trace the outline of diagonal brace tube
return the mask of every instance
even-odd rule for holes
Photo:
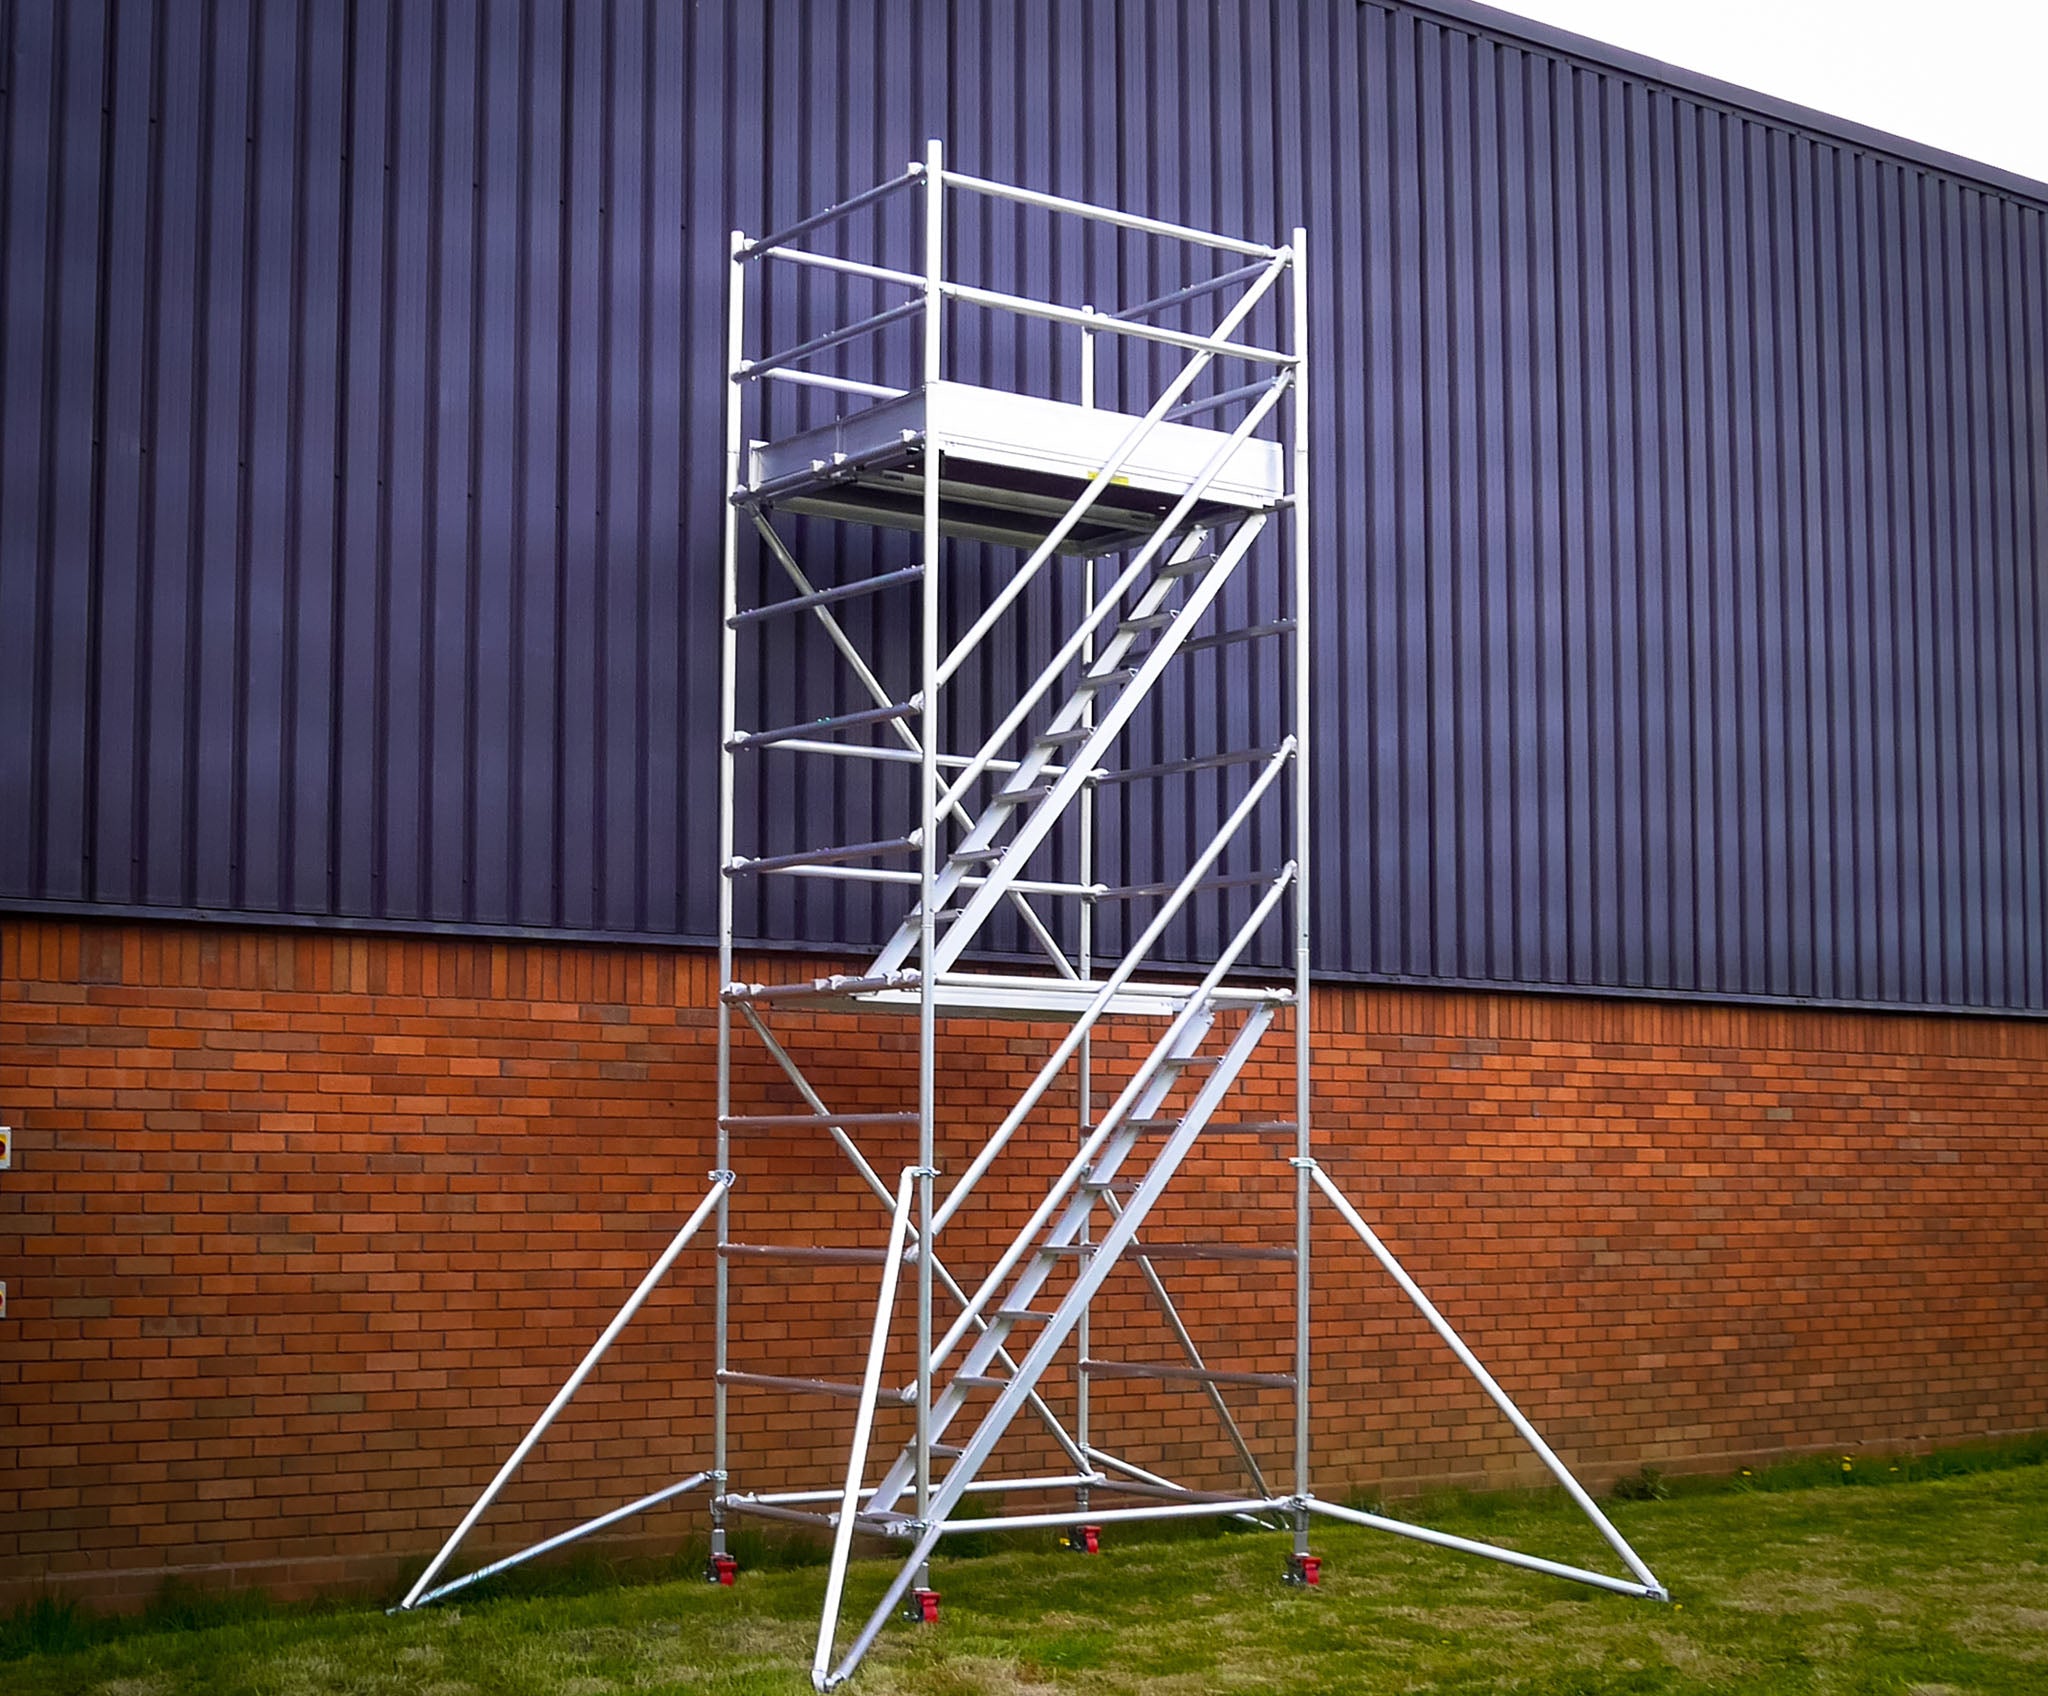
[[[935,1373],[1033,1243],[1076,1184],[1118,1132],[1126,1116],[1156,1078],[1162,1060],[1173,1053],[1180,1036],[1206,1014],[1213,1018],[1208,999],[1294,879],[1294,864],[1291,860],[1199,984],[1189,994],[1181,1011],[1073,1157],[969,1301],[968,1307],[935,1347],[931,1359]]]
[[[418,1600],[421,1606],[457,1593],[519,1565],[655,1507],[699,1487],[712,1477],[710,1471],[701,1471],[635,1501],[616,1508],[430,1590]]]
[[[1581,1583],[1612,1592],[1654,1600],[1668,1600],[1666,1591],[1653,1583],[1640,1584],[1507,1548],[1457,1536],[1415,1524],[1311,1498],[1305,1503],[1310,1512],[1463,1553],[1478,1555],[1513,1566]]]
[[[1190,1366],[1200,1372],[1207,1365],[1153,1262],[1140,1248],[1131,1250],[1135,1264],[1154,1301]],[[1256,1494],[1269,1497],[1271,1490],[1216,1379],[1206,1377],[1201,1385],[1247,1473]],[[1103,1198],[1113,1219],[1123,1211],[1112,1193],[1104,1192]]]
[[[948,681],[1057,550],[1061,542],[1082,519],[1166,415],[1186,394],[1217,354],[1198,350],[1120,443],[1061,518],[980,613],[939,668],[938,684]],[[1283,249],[1218,324],[1211,340],[1226,343],[1274,284],[1289,260]]]
[[[1298,1162],[1446,1344],[1645,1588],[1661,1597],[1664,1593],[1656,1578],[1546,1442],[1402,1266],[1396,1258],[1318,1164],[1311,1160]]]
[[[1137,971],[1194,890],[1236,836],[1295,751],[1292,737],[1284,742],[1139,935],[1126,949],[1125,955],[996,1130],[988,1136],[936,1215],[935,1227],[941,1228],[951,1219],[1065,1067],[1126,982]]]
[[[714,1174],[710,1189],[515,1449],[399,1605],[402,1610],[416,1607],[440,1570],[508,1483],[542,1435],[564,1409],[727,1192],[734,1178],[729,1170]]]
[[[919,1167],[904,1167],[896,1193],[889,1245],[884,1264],[839,1512],[813,1664],[813,1684],[821,1682],[829,1667],[863,1479],[905,1243]]]
[[[742,1004],[741,1011],[764,1046],[803,1099],[826,1121],[825,1129],[878,1201],[885,1207],[894,1207],[893,1195],[845,1129],[842,1120],[833,1117],[785,1047],[774,1036],[753,1008]],[[1055,1442],[1083,1473],[1091,1469],[1080,1444],[1066,1429],[1049,1406],[1034,1393],[1030,1403]],[[931,1254],[932,1275],[962,1309],[969,1305],[966,1294],[934,1249]],[[997,1356],[1012,1373],[1016,1364],[1007,1352],[998,1348]],[[985,1333],[990,1327],[986,1318],[976,1318],[976,1328]],[[922,1253],[922,1245],[914,1224],[909,1235]],[[934,1221],[936,1235],[940,1221]]]
[[[964,795],[1044,696],[1053,688],[1102,625],[1108,622],[1156,556],[1167,547],[1236,450],[1253,432],[1294,383],[1292,373],[1284,373],[1267,384],[1262,398],[1215,451],[1148,538],[1015,703],[947,791],[949,800]],[[955,668],[955,659],[964,659],[968,641],[965,637],[941,669],[942,683]],[[1115,644],[1119,656],[1129,645],[1127,641]],[[1097,655],[1097,664],[1112,660],[1112,655]]]
[[[1271,1007],[1255,1008],[1233,1040],[1226,1062],[1205,1082],[1178,1129],[1169,1137],[1127,1208],[1106,1231],[1096,1253],[1076,1275],[1052,1321],[1048,1322],[1027,1354],[1017,1375],[1007,1384],[932,1497],[916,1545],[840,1665],[823,1682],[814,1674],[814,1688],[834,1688],[849,1675],[934,1549],[957,1502],[1014,1417],[1025,1396],[1066,1342],[1080,1315],[1130,1245],[1154,1202],[1169,1184],[1217,1104],[1257,1046],[1272,1018]],[[1220,1512],[1233,1511],[1226,1501]]]
[[[891,705],[890,696],[836,617],[822,601],[812,607],[827,635],[879,708]],[[1079,975],[1024,894],[1013,888],[1009,892],[1012,903],[1062,976],[1072,979]],[[752,515],[754,524],[780,566],[798,587],[801,598],[820,593],[767,519],[758,509]],[[901,719],[891,721],[908,757],[921,760],[923,751],[918,736]],[[958,818],[971,829],[973,822],[957,799],[949,799],[943,810]]]

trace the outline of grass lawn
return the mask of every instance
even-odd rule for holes
[[[1320,1590],[1289,1590],[1277,1581],[1287,1545],[1278,1535],[1224,1534],[1140,1541],[1131,1532],[1094,1558],[1021,1547],[940,1566],[944,1619],[937,1628],[892,1627],[849,1688],[872,1693],[1138,1692],[1166,1696],[1226,1691],[1820,1693],[2048,1692],[2048,1466],[2031,1465],[1869,1488],[1725,1489],[1613,1503],[1615,1521],[1674,1592],[1677,1607],[1627,1600],[1362,1530],[1319,1524],[1314,1543],[1326,1562]],[[824,1571],[815,1565],[746,1572],[731,1591],[687,1579],[498,1597],[397,1619],[371,1609],[201,1608],[198,1621],[100,1625],[51,1615],[15,1621],[0,1683],[9,1696],[324,1696],[328,1693],[593,1696],[614,1692],[804,1692]],[[1554,1496],[1446,1497],[1395,1509],[1446,1528],[1613,1571],[1595,1534]],[[850,1579],[847,1619],[857,1625],[891,1569],[868,1561]]]

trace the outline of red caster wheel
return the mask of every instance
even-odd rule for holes
[[[1089,1524],[1070,1529],[1063,1538],[1063,1546],[1070,1551],[1094,1554],[1100,1553],[1100,1526]]]
[[[1320,1557],[1310,1554],[1290,1555],[1288,1566],[1284,1575],[1284,1583],[1306,1587],[1320,1586]]]
[[[940,1593],[933,1589],[918,1588],[913,1590],[905,1610],[908,1617],[915,1622],[925,1624],[936,1624],[939,1619]]]
[[[718,1553],[712,1555],[706,1563],[705,1578],[707,1582],[728,1587],[735,1583],[737,1568],[736,1559],[729,1554]]]

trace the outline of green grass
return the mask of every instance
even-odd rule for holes
[[[1539,1696],[1620,1696],[1634,1692],[1854,1693],[2048,1692],[2048,1467],[2009,1447],[1916,1462],[1828,1457],[1714,1485],[1646,1476],[1611,1506],[1617,1524],[1675,1592],[1674,1608],[1615,1597],[1361,1529],[1318,1525],[1325,1583],[1305,1593],[1277,1582],[1286,1540],[1249,1534],[1113,1539],[1095,1559],[1052,1552],[1049,1540],[941,1565],[942,1625],[888,1630],[853,1688],[940,1696],[1073,1690],[1187,1696],[1220,1691],[1521,1692]],[[174,1597],[139,1619],[105,1622],[48,1605],[16,1616],[0,1644],[0,1690],[21,1696],[497,1696],[603,1696],[610,1692],[804,1692],[823,1572],[801,1552],[756,1546],[755,1564],[730,1591],[685,1576],[621,1586],[596,1564],[547,1575],[541,1592],[502,1595],[396,1619],[364,1607],[285,1608]],[[1444,1495],[1390,1510],[1461,1533],[1612,1570],[1596,1535],[1555,1494]],[[875,1601],[889,1569],[864,1561],[849,1580],[848,1630]]]

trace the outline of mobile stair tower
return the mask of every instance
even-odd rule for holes
[[[1312,1134],[1310,996],[1311,445],[1305,232],[1268,245],[955,172],[934,142],[903,174],[767,237],[731,236],[725,383],[717,1153],[706,1194],[399,1606],[415,1608],[696,1489],[709,1492],[713,1578],[732,1582],[727,1528],[743,1516],[815,1526],[833,1539],[811,1680],[822,1691],[848,1679],[892,1616],[937,1617],[929,1562],[947,1536],[992,1529],[1062,1528],[1078,1548],[1118,1521],[1225,1516],[1292,1533],[1289,1580],[1317,1582],[1308,1526],[1320,1514],[1651,1600],[1665,1590],[1323,1170]],[[1311,1209],[1324,1197],[1606,1538],[1629,1576],[1610,1576],[1341,1506],[1311,1492]],[[709,1224],[716,1303],[713,1426],[705,1469],[461,1577],[435,1582],[458,1547],[692,1239]],[[873,1323],[858,1383],[734,1364],[734,1282],[769,1264],[873,1268]],[[949,276],[950,223],[970,201],[1038,222],[1036,236],[1149,248],[1143,275],[1184,279],[1140,302],[1097,309]],[[874,904],[886,941],[859,972],[761,983],[736,977],[736,914],[750,893],[783,880],[828,884]],[[870,1245],[735,1239],[730,1194],[750,1153],[795,1138],[835,1148],[873,1200]],[[1199,1489],[1119,1456],[1089,1395],[1092,1383],[1152,1378],[1205,1396],[1244,1475],[1240,1490]],[[1285,1195],[1283,1240],[1161,1235],[1159,1204],[1203,1139],[1257,1138]],[[746,1491],[728,1403],[753,1390],[852,1407],[844,1472],[816,1489]],[[1174,1303],[1163,1267],[1228,1266],[1292,1319],[1290,1371],[1216,1365]],[[949,1126],[939,1033],[954,1018],[1042,1034],[1045,1054],[992,1130]],[[895,1105],[834,1108],[834,1082],[808,1076],[785,1027],[823,1012],[848,1014],[916,1057]],[[948,344],[964,321],[1037,326],[1036,391],[956,380]],[[1096,1355],[1090,1312],[1111,1277],[1133,1273],[1175,1347],[1167,1360]],[[833,809],[776,797],[844,794],[850,771],[891,832],[866,842],[756,842],[769,818],[800,835]],[[895,1576],[842,1648],[840,1617],[855,1533],[895,1546]],[[855,704],[778,724],[745,719],[807,669],[836,671]],[[1291,1450],[1276,1483],[1233,1410],[1233,1394],[1291,1400]],[[982,1188],[1006,1192],[1007,1242],[981,1231],[972,1268],[948,1266],[946,1229]],[[787,1111],[736,1112],[735,1055],[748,1047],[787,1082]],[[1023,1416],[1065,1456],[1063,1472],[1004,1471],[1005,1441]],[[1113,839],[1136,794],[1149,795],[1151,878],[1124,881],[1134,856]],[[914,1372],[888,1385],[883,1370],[899,1306],[915,1319]],[[878,1411],[893,1403],[915,1419],[897,1453],[870,1458]],[[1284,1117],[1228,1117],[1258,1056],[1258,1098],[1290,1097]],[[888,530],[915,537],[904,562],[849,574]],[[916,1153],[892,1178],[862,1147],[884,1138]],[[1201,698],[1230,676],[1252,679],[1258,705]],[[1196,655],[1246,656],[1190,694]],[[797,338],[768,347],[758,325],[794,318]],[[990,1491],[1046,1506],[977,1513]],[[1009,662],[971,671],[1001,641]]]

